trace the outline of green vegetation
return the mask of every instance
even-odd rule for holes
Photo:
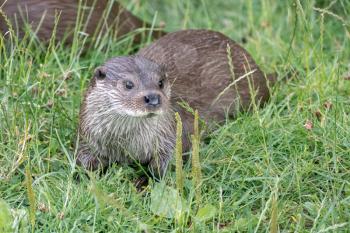
[[[221,31],[244,46],[266,72],[277,71],[282,79],[288,72],[291,77],[287,80],[280,80],[273,89],[273,94],[269,103],[248,113],[241,113],[211,134],[211,140],[206,143],[202,140],[199,150],[201,171],[201,200],[199,208],[195,200],[196,193],[192,179],[190,162],[184,165],[183,195],[179,195],[176,190],[175,159],[163,182],[153,182],[141,193],[136,190],[133,182],[141,172],[130,167],[114,165],[104,175],[90,174],[90,179],[74,162],[76,131],[80,100],[95,67],[111,56],[131,54],[133,50],[130,36],[116,41],[107,36],[91,47],[81,56],[81,45],[86,37],[77,33],[73,47],[50,45],[48,49],[38,44],[37,40],[29,35],[24,41],[13,40],[12,46],[0,39],[0,232],[6,232],[12,227],[23,232],[152,232],[350,232],[350,81],[345,78],[350,69],[350,3],[346,0],[324,1],[312,0],[307,1],[297,0],[276,1],[270,0],[215,0],[179,1],[167,0],[141,1],[135,0],[129,1],[123,0],[123,5],[151,23],[156,14],[156,25],[164,20],[167,30],[172,31],[184,28],[208,28]],[[75,173],[80,173],[80,181],[76,180]],[[164,193],[166,197],[158,199]]]

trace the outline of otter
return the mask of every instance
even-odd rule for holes
[[[259,68],[247,51],[226,36],[218,32],[207,30],[184,30],[170,33],[154,42],[134,55],[112,58],[96,70],[82,102],[80,116],[79,135],[80,139],[77,157],[77,163],[90,170],[94,170],[105,167],[112,163],[119,163],[148,165],[150,171],[157,177],[163,176],[172,157],[175,141],[175,131],[174,112],[179,112],[183,122],[184,150],[188,151],[190,147],[190,135],[192,131],[193,115],[183,103],[191,108],[199,111],[200,117],[208,123],[213,122],[222,122],[229,116],[233,116],[241,109],[248,109],[253,103],[260,104],[266,102],[269,97],[269,91],[268,78]]]
[[[55,37],[56,41],[61,41],[65,40],[66,44],[72,44],[74,30],[76,27],[78,15],[82,17],[82,21],[81,31],[91,36],[100,32],[104,33],[110,29],[113,35],[118,37],[126,34],[139,28],[150,28],[151,26],[135,16],[120,5],[117,1],[101,0],[85,0],[81,1],[81,6],[79,9],[79,0],[0,0],[0,32],[5,35],[9,29],[6,21],[4,15],[8,18],[16,33],[17,32],[19,37],[23,37],[26,23],[29,23],[32,29],[41,42],[48,43],[54,31],[56,17],[58,17],[56,32]],[[156,38],[164,34],[164,32],[158,31],[154,31],[152,35]],[[134,42],[137,43],[141,41],[141,36],[139,32],[134,38]]]

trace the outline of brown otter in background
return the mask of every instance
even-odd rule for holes
[[[47,43],[51,39],[55,24],[55,20],[59,15],[59,19],[56,30],[56,40],[61,41],[67,37],[66,43],[71,43],[74,31],[76,27],[78,15],[82,17],[81,24],[81,31],[88,34],[92,37],[95,33],[106,32],[109,28],[114,36],[121,36],[142,27],[150,28],[150,25],[141,20],[122,7],[117,1],[101,0],[85,0],[81,1],[82,6],[79,13],[79,0],[0,0],[0,5],[2,11],[10,21],[14,28],[15,32],[18,32],[20,37],[24,36],[25,22],[29,23],[35,32],[38,28],[37,35],[40,40]],[[4,35],[8,30],[8,26],[0,10],[0,30]],[[158,37],[164,33],[154,31],[153,36]],[[141,37],[139,32],[135,38],[135,42],[139,42]]]
[[[192,132],[193,116],[184,109],[179,102],[183,101],[188,103],[192,109],[198,109],[201,117],[209,123],[213,121],[222,122],[227,116],[234,115],[238,109],[243,108],[247,109],[252,103],[252,95],[256,103],[266,101],[269,96],[269,91],[266,77],[246,50],[227,37],[220,33],[206,30],[185,30],[169,34],[156,41],[133,56],[113,58],[97,69],[83,100],[80,115],[80,145],[78,151],[77,162],[86,168],[94,170],[100,167],[105,167],[114,162],[123,163],[138,163],[149,166],[150,170],[157,176],[162,176],[166,170],[169,161],[172,157],[175,139],[174,118],[174,110],[179,112],[183,122],[185,151],[189,149],[190,142],[188,137]]]

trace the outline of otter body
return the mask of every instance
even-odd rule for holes
[[[86,0],[81,1],[82,6],[79,13],[79,0],[73,0],[0,0],[0,6],[2,6],[2,10],[14,28],[15,32],[18,32],[18,36],[23,37],[24,31],[25,23],[29,23],[33,31],[37,31],[36,36],[43,42],[47,43],[50,39],[54,30],[56,17],[59,18],[57,25],[55,37],[57,41],[61,41],[65,38],[67,43],[71,43],[74,31],[76,27],[78,15],[82,17],[81,26],[81,31],[92,36],[97,32],[105,32],[110,29],[115,36],[120,36],[135,30],[136,28],[149,27],[149,25],[133,15],[122,7],[117,1],[101,0]],[[4,35],[8,30],[8,26],[1,13],[0,15],[0,30]],[[136,41],[141,40],[139,36],[135,38]],[[159,34],[155,33],[156,37]]]
[[[183,108],[181,102],[185,102],[193,109],[198,109],[200,116],[209,123],[213,121],[221,122],[228,116],[234,115],[237,110],[243,108],[248,108],[252,102],[252,90],[255,94],[254,100],[263,102],[268,99],[269,93],[266,77],[248,53],[236,43],[220,33],[206,30],[185,30],[169,34],[156,41],[133,56],[113,58],[97,69],[84,98],[80,115],[80,146],[77,159],[78,163],[89,169],[93,170],[99,167],[104,167],[113,162],[130,163],[137,162],[144,165],[149,165],[151,171],[157,176],[163,175],[172,156],[175,140],[174,112],[179,112],[183,122],[183,130],[185,151],[189,149],[190,143],[189,136],[192,132],[193,115]]]

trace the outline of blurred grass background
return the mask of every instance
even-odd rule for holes
[[[279,82],[273,89],[271,100],[265,107],[249,113],[241,113],[234,121],[229,121],[212,134],[210,142],[201,144],[200,153],[203,177],[202,184],[202,206],[211,206],[200,217],[193,203],[194,192],[191,180],[191,164],[185,165],[185,200],[187,209],[177,209],[178,215],[170,217],[160,217],[154,213],[152,195],[159,187],[153,183],[142,193],[137,192],[133,183],[140,173],[133,168],[115,165],[103,175],[90,180],[82,174],[79,182],[73,177],[76,172],[84,174],[74,163],[74,146],[80,101],[94,68],[110,57],[132,53],[131,36],[117,40],[106,37],[84,54],[80,55],[83,38],[78,35],[71,49],[63,45],[46,48],[30,38],[7,47],[0,39],[0,169],[1,224],[9,224],[19,231],[30,232],[30,220],[35,222],[34,232],[258,232],[350,232],[350,133],[349,109],[350,81],[345,78],[349,76],[350,64],[350,1],[252,0],[180,1],[162,0],[122,0],[123,5],[136,15],[150,22],[155,20],[157,25],[164,23],[168,32],[188,28],[206,28],[220,31],[235,40],[250,52],[265,72],[277,71],[281,77],[288,73],[292,74],[290,79]],[[175,171],[171,168],[162,184],[169,188],[168,195],[175,187]],[[29,201],[27,181],[31,176],[35,203]],[[29,205],[34,206],[34,217],[29,218]],[[25,166],[31,169],[26,179]],[[6,209],[11,210],[10,214],[6,215]]]

